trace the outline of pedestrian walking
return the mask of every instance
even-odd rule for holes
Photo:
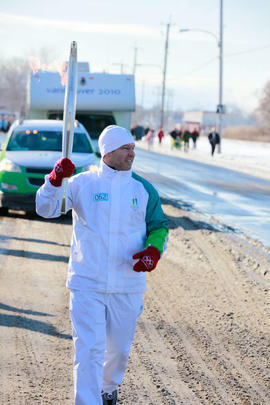
[[[154,131],[153,129],[149,129],[146,135],[145,139],[148,145],[148,149],[149,151],[152,147],[154,140]]]
[[[73,231],[67,281],[67,286],[70,290],[70,312],[75,350],[74,373],[75,405],[115,405],[117,401],[117,389],[122,382],[138,318],[143,310],[143,293],[146,288],[146,273],[154,270],[165,247],[168,231],[168,223],[163,213],[158,193],[150,183],[130,170],[135,156],[134,147],[134,140],[129,130],[113,125],[105,128],[99,138],[99,147],[101,154],[99,170],[83,172],[72,177],[75,167],[71,160],[64,158],[57,161],[52,172],[45,177],[45,184],[37,191],[36,208],[38,214],[46,218],[60,217],[61,186],[63,178],[68,177],[67,190],[67,208],[72,209],[73,223]]]
[[[211,132],[208,134],[208,138],[211,146],[211,155],[213,156],[214,154],[216,145],[220,144],[220,136],[216,130],[214,129],[216,128],[212,128]]]
[[[137,125],[139,124],[135,125],[132,129],[131,127],[131,132],[133,136],[136,141],[141,140],[144,135],[145,135],[144,131],[144,127],[141,125]]]
[[[159,143],[161,145],[163,137],[164,137],[164,132],[162,128],[163,127],[161,127],[157,135],[158,135]]]
[[[171,149],[181,149],[182,144],[181,139],[182,135],[182,131],[176,127],[169,133],[171,137]]]
[[[190,131],[186,128],[183,132],[182,136],[184,143],[184,151],[187,152],[189,151],[189,142],[191,135]]]
[[[0,131],[5,132],[6,132],[6,121],[4,115],[1,115],[0,120]]]
[[[200,134],[199,133],[198,129],[195,128],[191,133],[191,138],[193,142],[193,149],[196,149],[197,140]]]

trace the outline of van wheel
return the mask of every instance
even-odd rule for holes
[[[25,212],[25,216],[28,218],[33,218],[37,216],[36,211],[34,210],[26,210]]]
[[[2,215],[3,216],[8,214],[8,207],[0,207],[0,215]]]

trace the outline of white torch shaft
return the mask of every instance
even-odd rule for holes
[[[73,144],[74,132],[75,117],[76,109],[77,87],[78,78],[77,75],[77,45],[74,40],[71,44],[70,54],[68,68],[68,74],[65,92],[65,96],[63,118],[62,148],[62,156],[67,158],[71,158]],[[63,179],[63,191],[61,209],[61,213],[66,213],[67,187],[67,179]]]

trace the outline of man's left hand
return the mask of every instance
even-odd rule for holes
[[[138,254],[133,255],[133,259],[139,259],[137,263],[133,266],[133,270],[137,272],[143,272],[147,271],[150,272],[155,269],[156,266],[160,258],[160,252],[156,247],[152,246],[148,246],[147,249],[137,253]]]

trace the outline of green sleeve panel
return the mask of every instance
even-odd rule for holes
[[[160,229],[153,230],[148,236],[145,243],[145,247],[147,247],[150,245],[156,247],[160,252],[161,253],[163,252],[165,243],[167,239],[168,229],[162,228],[158,228]]]
[[[160,251],[162,253],[164,249],[164,244],[165,244],[168,232],[168,221],[165,217],[162,209],[160,199],[158,193],[151,183],[146,180],[140,176],[132,172],[132,177],[137,181],[141,182],[145,189],[148,194],[148,202],[146,212],[146,237],[147,237],[145,245],[147,246],[151,245],[157,247]]]

